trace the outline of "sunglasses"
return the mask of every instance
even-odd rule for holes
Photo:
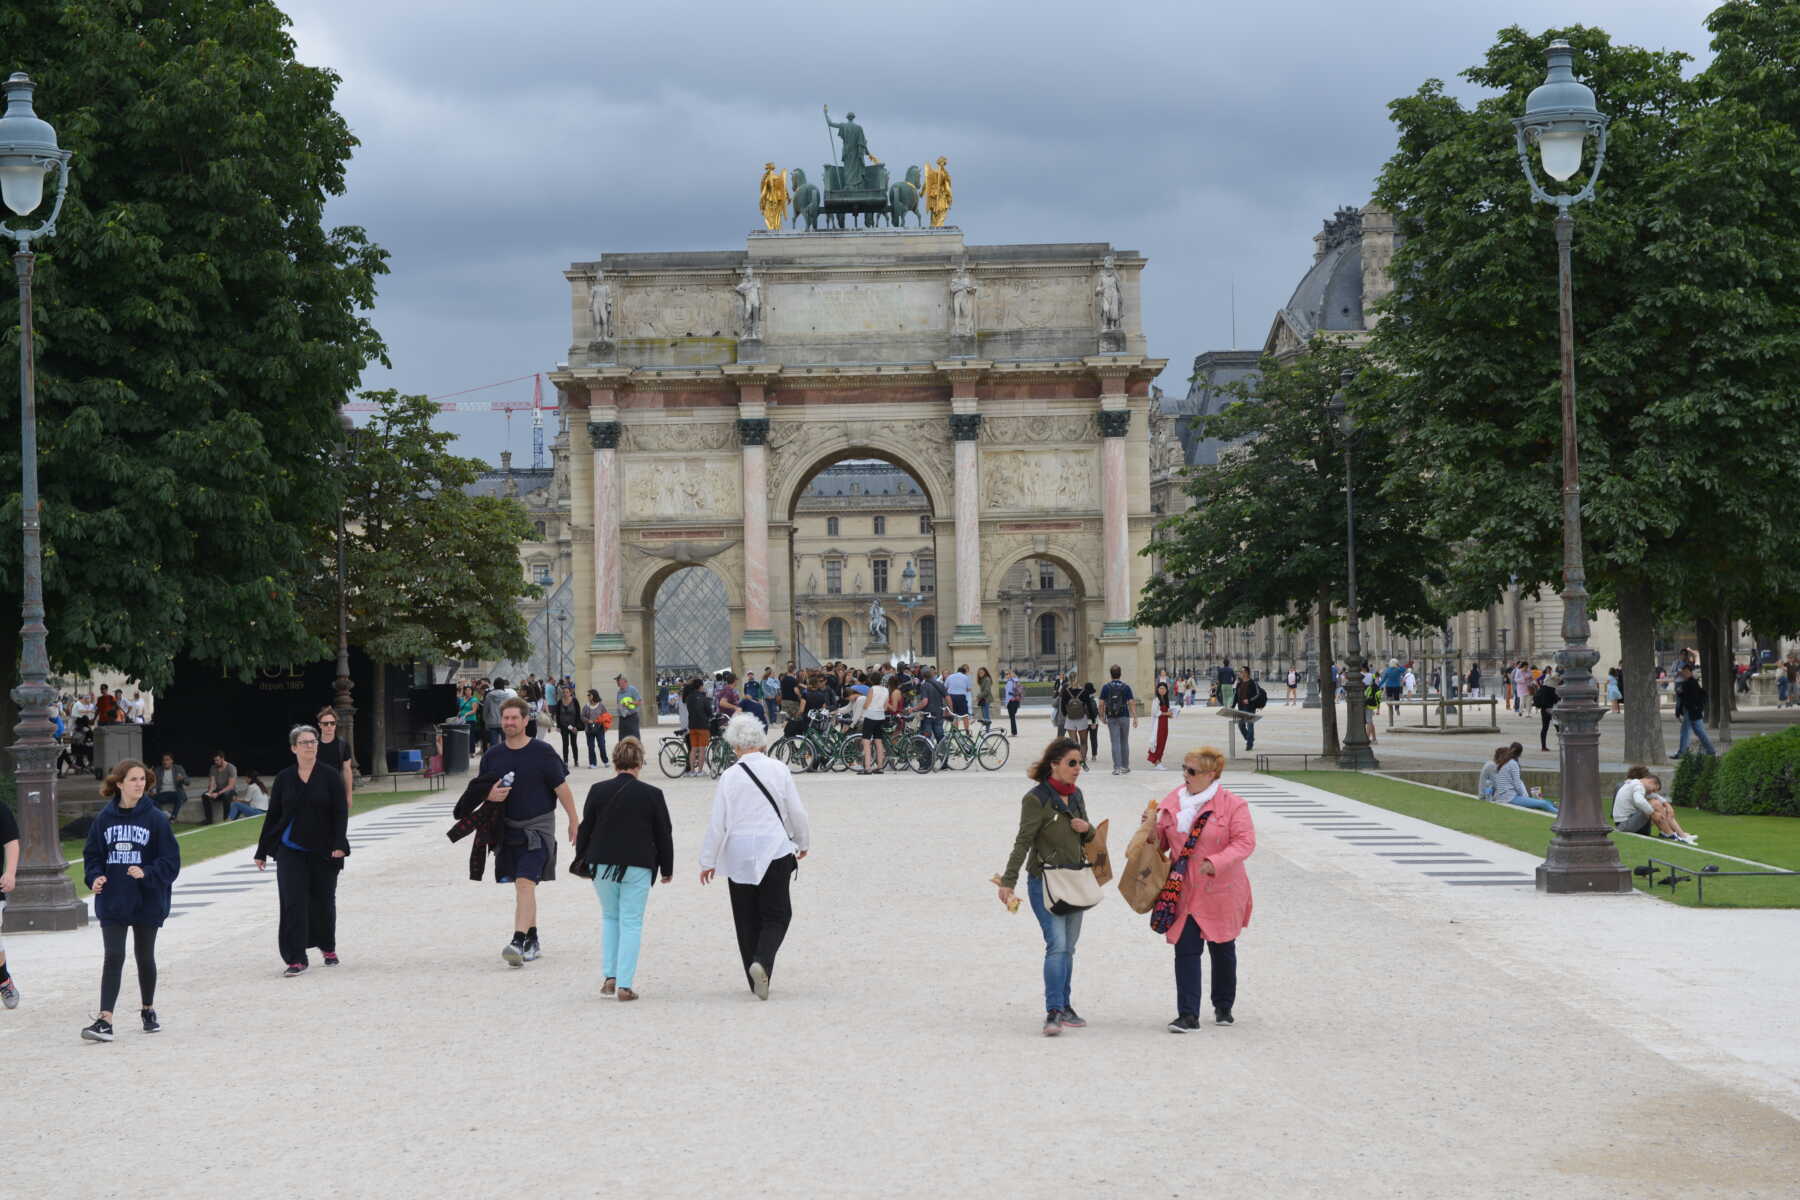
[[[1198,769],[1188,766],[1183,766],[1183,773],[1188,776],[1196,776],[1205,773]]]
[[[1067,761],[1062,765],[1079,769],[1086,768],[1085,761],[1077,759]]]
[[[321,728],[326,728],[335,727],[338,723],[335,721],[321,721],[319,723]]]

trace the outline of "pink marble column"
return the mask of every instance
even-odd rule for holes
[[[1130,580],[1130,568],[1128,488],[1125,445],[1130,419],[1129,409],[1103,409],[1100,414],[1102,437],[1102,487],[1105,608],[1105,628],[1108,633],[1128,631],[1134,622]]]
[[[954,442],[954,491],[957,634],[980,633],[982,627],[980,566],[979,491],[977,440],[959,434]]]
[[[745,621],[747,630],[770,630],[768,539],[767,456],[766,445],[746,442],[742,448],[742,472],[744,505]]]
[[[621,493],[617,446],[620,430],[618,421],[590,423],[588,427],[593,452],[593,499],[595,610],[595,642],[597,646],[623,646],[621,587],[621,538],[620,525]]]

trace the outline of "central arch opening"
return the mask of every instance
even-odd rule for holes
[[[1015,670],[1025,679],[1049,679],[1068,672],[1081,677],[1087,666],[1082,652],[1087,642],[1087,599],[1079,576],[1069,563],[1052,554],[1027,556],[1004,571],[997,595],[1001,635],[999,659],[1003,670]]]
[[[789,595],[793,597],[791,639],[797,664],[804,668],[839,661],[862,667],[884,661],[935,660],[940,653],[938,518],[924,480],[908,465],[875,451],[852,449],[833,454],[814,465],[794,494],[790,511]]]
[[[730,666],[731,630],[727,591],[722,577],[704,565],[680,566],[663,575],[652,591],[653,620],[644,623],[650,635],[645,657],[658,679],[684,679]]]

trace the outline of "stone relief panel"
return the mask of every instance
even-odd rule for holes
[[[1087,277],[1070,277],[984,281],[981,307],[982,327],[988,329],[1092,328],[1096,322],[1090,284]]]
[[[735,447],[738,441],[735,422],[725,421],[695,424],[686,422],[662,424],[627,423],[623,427],[621,448],[625,450],[650,451],[714,451]]]
[[[981,442],[997,444],[1076,444],[1091,441],[1099,436],[1094,413],[1080,413],[986,418],[983,423]]]
[[[688,459],[625,463],[622,499],[627,518],[720,518],[741,516],[740,473],[736,463]]]
[[[942,281],[777,283],[771,287],[764,323],[764,339],[801,338],[822,334],[842,334],[942,332],[949,328],[949,295]]]
[[[725,283],[715,288],[697,283],[669,286],[635,286],[619,289],[615,325],[621,337],[678,338],[682,337],[733,336],[737,329],[736,309],[738,298]]]
[[[1089,449],[1056,451],[1007,451],[983,453],[981,464],[984,508],[991,510],[1058,512],[1095,509],[1101,504],[1097,453]]]

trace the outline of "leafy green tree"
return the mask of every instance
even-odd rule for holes
[[[345,166],[356,142],[332,106],[337,76],[297,63],[283,14],[259,0],[12,0],[0,8],[0,46],[38,82],[37,108],[74,152],[66,205],[55,237],[37,244],[36,315],[40,454],[49,646],[56,670],[112,666],[154,688],[169,681],[176,657],[188,655],[237,673],[319,655],[294,599],[314,525],[337,508],[337,482],[316,451],[336,437],[335,409],[383,347],[366,318],[385,256],[356,229],[323,225],[326,199],[343,191]],[[17,437],[0,440],[0,528],[18,529],[20,468]],[[0,537],[0,607],[16,613],[21,586],[17,536]],[[1,358],[16,362],[19,312],[11,289],[0,300]],[[17,622],[0,619],[0,664],[18,662]],[[6,411],[17,412],[13,371],[3,371]]]
[[[1712,72],[1684,80],[1681,53],[1614,45],[1602,31],[1578,27],[1561,32],[1577,50],[1577,71],[1613,120],[1597,197],[1576,210],[1574,273],[1578,402],[1586,565],[1595,602],[1617,610],[1624,642],[1626,756],[1654,762],[1664,749],[1652,685],[1654,629],[1659,616],[1711,615],[1791,579],[1800,548],[1774,502],[1800,449],[1797,282],[1800,278],[1800,233],[1793,180],[1800,168],[1793,125],[1775,112],[1773,97],[1792,99],[1794,77],[1757,76],[1762,93],[1729,94]],[[1532,202],[1516,158],[1511,123],[1543,76],[1547,41],[1515,27],[1503,30],[1483,63],[1462,75],[1495,94],[1465,108],[1434,79],[1390,107],[1400,138],[1376,190],[1406,239],[1393,260],[1395,287],[1371,350],[1396,370],[1377,419],[1409,457],[1434,466],[1424,480],[1431,533],[1460,546],[1454,592],[1459,607],[1487,604],[1512,577],[1529,587],[1559,580],[1562,535],[1557,271],[1549,208]],[[1795,6],[1743,3],[1715,13],[1715,30],[1776,20],[1775,9]],[[1773,41],[1740,52],[1753,59],[1771,52]]]
[[[438,409],[423,396],[404,396],[390,390],[364,396],[383,405],[369,422],[349,431],[342,471],[347,498],[345,547],[349,638],[377,664],[372,709],[373,774],[385,772],[385,665],[468,657],[523,658],[531,652],[525,622],[517,602],[538,590],[524,579],[517,548],[532,532],[525,508],[514,497],[470,496],[463,490],[478,479],[484,464],[449,452],[452,435],[432,427]],[[335,607],[315,615],[316,628],[335,627]],[[334,564],[328,540],[317,553],[322,573]],[[335,598],[335,590],[318,585],[313,594]]]
[[[1159,557],[1163,567],[1141,595],[1136,619],[1153,627],[1187,621],[1230,627],[1273,616],[1292,629],[1316,622],[1318,679],[1329,697],[1332,613],[1347,602],[1347,577],[1344,432],[1330,405],[1342,389],[1352,418],[1373,404],[1389,382],[1361,351],[1343,342],[1321,338],[1304,354],[1285,364],[1265,358],[1260,382],[1205,425],[1205,435],[1237,443],[1221,454],[1217,467],[1192,469],[1184,486],[1192,506],[1160,522],[1145,553]],[[1433,591],[1445,579],[1442,559],[1425,536],[1421,505],[1407,491],[1416,490],[1419,471],[1399,461],[1393,438],[1380,427],[1362,424],[1351,434],[1357,504],[1356,546],[1359,614],[1380,614],[1399,630],[1417,630],[1440,623],[1444,615]],[[1328,755],[1339,748],[1335,707],[1321,704],[1322,744]],[[1347,391],[1341,382],[1345,371],[1357,373]]]

